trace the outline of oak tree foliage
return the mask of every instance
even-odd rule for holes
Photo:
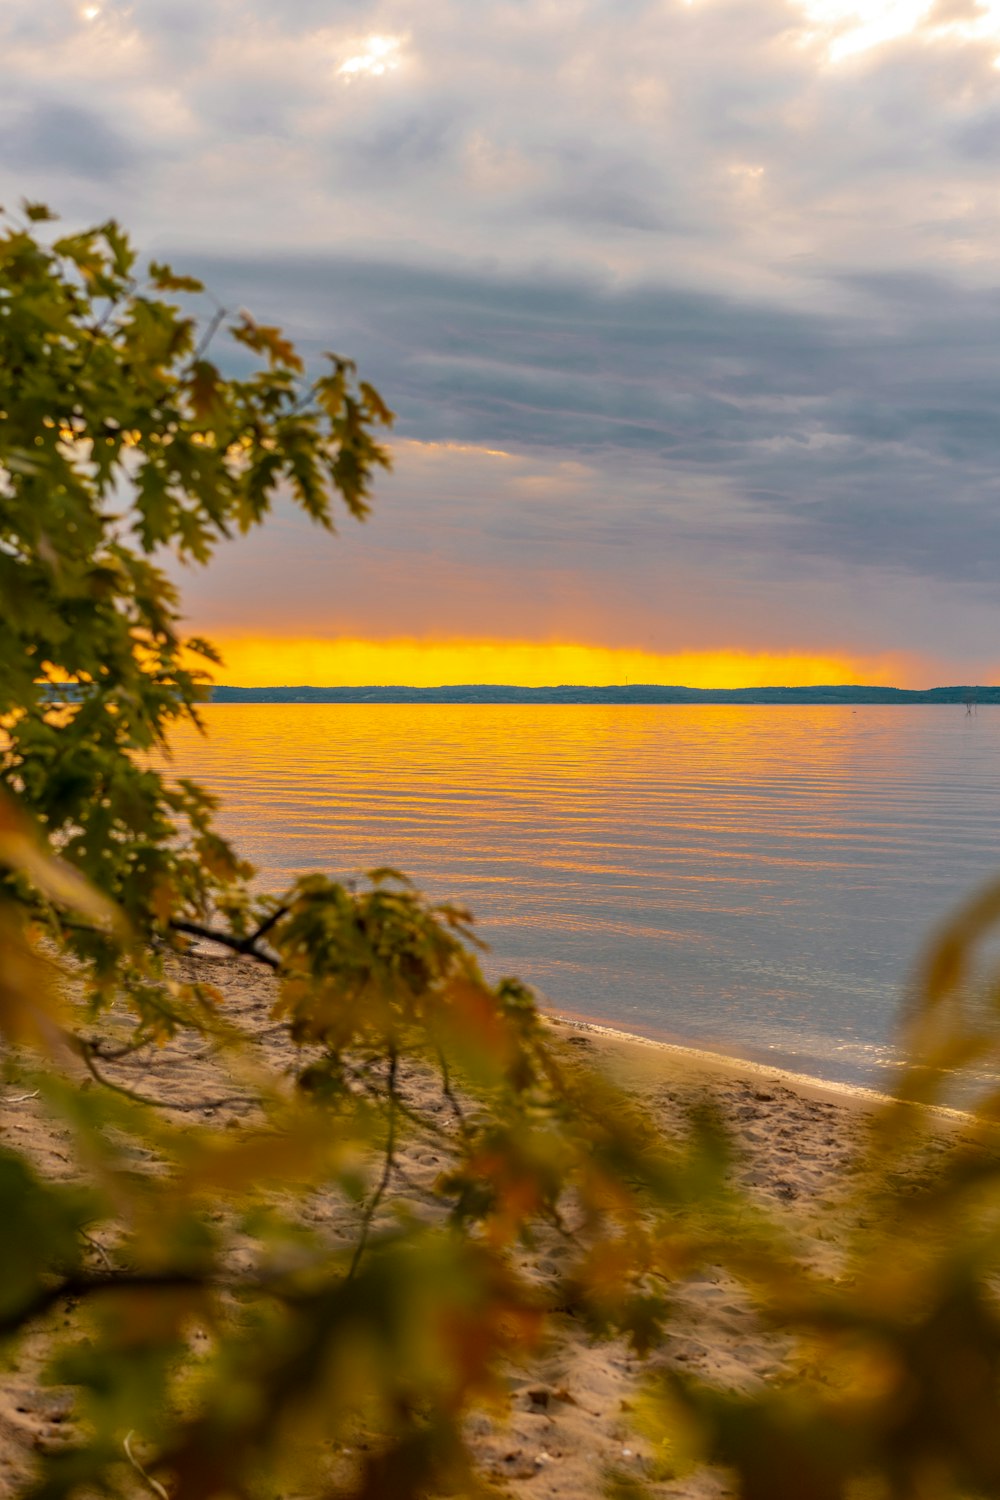
[[[66,1171],[51,1174],[18,1135],[0,1140],[0,1333],[8,1372],[38,1365],[74,1398],[69,1434],[20,1477],[23,1493],[43,1500],[104,1495],[409,1497],[485,1490],[468,1448],[466,1418],[477,1405],[502,1414],[506,1367],[531,1361],[555,1319],[575,1318],[595,1336],[625,1337],[650,1368],[636,1420],[647,1440],[640,1468],[604,1476],[608,1494],[637,1494],[702,1461],[723,1465],[746,1500],[847,1500],[1000,1494],[1000,1373],[997,987],[973,963],[1000,915],[996,890],[963,910],[933,948],[911,1011],[909,1068],[897,1103],[881,1117],[851,1201],[857,1243],[838,1271],[820,1270],[793,1226],[775,1221],[733,1183],[733,1146],[708,1105],[669,1140],[624,1096],[557,1046],[524,985],[484,979],[469,914],[426,899],[392,869],[351,885],[314,874],[268,894],[215,826],[213,797],[170,771],[170,729],[197,716],[212,647],[185,637],[165,557],[202,565],[227,538],[264,523],[279,493],[323,527],[366,513],[392,413],[341,356],[312,376],[279,330],[213,308],[198,282],[155,263],[143,268],[117,224],[65,235],[40,204],[2,220],[0,266],[0,1105],[57,1134]],[[773,1382],[736,1388],[681,1372],[669,1359],[673,1291],[710,1267],[740,1281],[787,1349]],[[192,939],[272,976],[271,1018],[263,1030],[234,1013],[187,952]],[[195,1047],[216,1060],[220,1094],[189,1112],[179,1098],[138,1088],[126,1060],[157,1051],[182,1063]],[[973,1066],[983,1086],[974,1116],[942,1147],[918,1123]],[[438,1166],[424,1183],[406,1181],[403,1152],[418,1144]]]

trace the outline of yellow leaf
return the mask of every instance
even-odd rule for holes
[[[58,1019],[59,1006],[54,984],[54,967],[31,947],[12,909],[0,906],[0,1031],[12,1044],[33,1046],[50,1055],[62,1048],[62,1034]]]
[[[46,851],[37,840],[27,822],[8,799],[0,797],[0,864],[21,873],[41,892],[58,905],[77,911],[101,926],[120,927],[123,920],[118,909],[69,866]]]
[[[161,924],[166,925],[172,916],[177,895],[176,887],[168,877],[158,876],[154,884],[152,894],[152,908],[157,919]]]

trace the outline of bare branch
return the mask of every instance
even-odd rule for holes
[[[98,1057],[105,1062],[117,1062],[134,1055],[143,1050],[153,1045],[153,1039],[149,1037],[141,1037],[128,1043],[124,1043],[110,1049],[99,1036],[84,1043],[81,1039],[77,1038],[77,1043],[88,1048],[92,1056]]]
[[[115,1269],[112,1261],[107,1252],[97,1239],[92,1236],[82,1229],[78,1230],[80,1236],[99,1256],[102,1260],[106,1268],[111,1272]]]
[[[284,916],[288,915],[290,908],[286,905],[281,905],[263,921],[249,939],[250,945],[256,945]]]
[[[229,311],[206,291],[201,294],[208,297],[213,301],[216,301],[216,309],[204,332],[193,357],[195,361],[202,360]]]
[[[159,1500],[169,1500],[169,1494],[165,1487],[158,1481],[151,1477],[135,1456],[131,1448],[130,1443],[135,1431],[131,1429],[123,1441],[123,1449],[131,1465]]]
[[[86,1276],[68,1277],[48,1287],[40,1289],[27,1303],[0,1316],[0,1338],[13,1333],[51,1310],[64,1300],[81,1300],[118,1291],[174,1291],[188,1289],[194,1290],[222,1284],[208,1277],[200,1277],[191,1273],[178,1272],[159,1274],[117,1273],[107,1276]]]
[[[468,1134],[468,1125],[464,1111],[452,1088],[450,1072],[447,1058],[442,1047],[438,1044],[437,1053],[442,1079],[442,1091],[451,1108],[463,1137]]]
[[[363,1214],[361,1230],[348,1273],[348,1281],[354,1276],[366,1248],[374,1218],[388,1188],[395,1164],[398,1106],[399,1101],[396,1087],[398,1064],[398,1055],[394,1047],[390,1053],[387,1085],[389,1100],[389,1109],[386,1148],[381,1178]]]
[[[198,937],[225,947],[241,956],[250,958],[276,971],[280,969],[280,961],[274,956],[256,948],[255,944],[262,930],[266,931],[273,923],[269,917],[268,923],[262,924],[262,929],[247,938],[240,939],[226,932],[202,924],[180,919],[171,919],[169,926],[173,931],[187,935]]]
[[[106,1077],[97,1067],[89,1043],[81,1043],[76,1049],[88,1071],[97,1083],[137,1104],[158,1109],[190,1113],[238,1105],[256,1105],[260,1103],[258,1096],[246,1095],[231,1095],[220,1098],[187,1102],[156,1098],[138,1093]]]

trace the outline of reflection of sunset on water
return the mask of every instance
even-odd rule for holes
[[[964,892],[993,871],[1000,834],[1000,780],[996,769],[1000,715],[988,709],[969,719],[959,707],[822,708],[374,705],[218,705],[207,708],[208,737],[178,736],[177,768],[222,793],[227,827],[272,887],[310,869],[344,875],[386,863],[406,871],[433,895],[467,902],[491,945],[490,972],[519,972],[559,1007],[631,1029],[762,1055],[819,1075],[860,1082],[882,1061],[905,973],[926,930]]]

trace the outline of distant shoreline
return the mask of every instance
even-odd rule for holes
[[[427,688],[396,686],[336,687],[289,686],[249,688],[220,685],[211,689],[210,702],[222,704],[337,704],[543,704],[680,705],[687,704],[775,706],[952,704],[973,707],[1000,703],[1000,686],[949,686],[918,690],[858,685],[708,689],[652,685],[585,687],[568,685],[537,688],[474,684]]]

